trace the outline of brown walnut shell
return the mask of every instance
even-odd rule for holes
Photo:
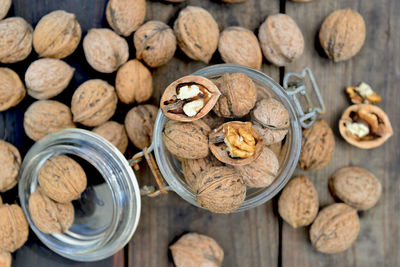
[[[12,2],[12,0],[0,0],[0,20],[1,20],[6,17],[7,14],[11,6]],[[2,266],[1,263],[0,266]],[[11,265],[11,260],[10,263]],[[7,266],[6,264],[5,266]]]
[[[92,130],[94,133],[98,134],[107,140],[120,150],[121,153],[124,154],[127,148],[128,144],[128,138],[124,125],[121,124],[114,121],[108,121],[104,123],[97,127]]]
[[[146,0],[110,0],[107,5],[106,12],[106,17],[109,24],[114,31],[118,34],[126,37],[130,35],[142,25],[145,19],[146,11]]]
[[[10,252],[4,251],[0,251],[0,266],[3,267],[11,267],[12,261],[12,256]]]
[[[22,82],[17,73],[12,70],[8,68],[0,68],[0,111],[4,111],[20,103],[25,96],[26,92],[25,88]]]
[[[336,203],[322,209],[318,214],[310,229],[310,238],[313,245],[320,252],[331,254],[343,251],[349,248],[354,242],[358,236],[360,225],[357,211],[348,205],[341,203]]]
[[[11,144],[7,142],[0,140],[0,164],[1,168],[0,169],[0,192],[5,192],[12,188],[17,184],[18,180],[18,176],[20,168],[21,162],[21,157],[19,152],[17,148]]]
[[[21,207],[15,204],[10,205],[6,204],[0,206],[0,251],[4,251],[13,252],[24,245],[27,240],[29,232],[29,228],[28,223]]]
[[[319,33],[319,38],[321,45],[330,59],[336,62],[347,60],[356,55],[360,50],[364,43],[366,35],[366,28],[364,20],[358,12],[350,9],[341,9],[333,12],[324,20]]]
[[[81,39],[81,28],[76,18],[75,14],[69,13],[62,10],[56,10],[42,17],[36,27],[33,34],[33,47],[40,57],[48,57],[61,59],[71,55],[76,49]]]
[[[182,159],[182,160],[181,164],[184,177],[187,184],[192,188],[193,188],[201,172],[207,170],[211,167],[223,166],[221,165],[224,165],[213,156],[209,154],[209,156],[204,158],[198,159]]]

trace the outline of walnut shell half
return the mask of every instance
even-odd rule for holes
[[[4,251],[13,252],[24,245],[27,240],[29,232],[29,227],[23,211],[19,205],[13,204],[11,205],[5,204],[0,207],[0,251]]]
[[[124,125],[121,124],[114,121],[108,121],[104,123],[97,127],[92,130],[94,133],[98,134],[107,140],[120,150],[122,154],[124,154],[127,148],[128,144],[128,138]],[[137,127],[140,128],[142,127]]]
[[[21,162],[21,157],[19,152],[17,148],[11,144],[7,142],[0,140],[0,164],[1,168],[0,169],[0,192],[5,192],[12,188],[17,184],[18,180],[18,176],[20,168]]]
[[[25,86],[23,84],[17,73],[12,70],[8,68],[0,68],[0,111],[4,111],[20,103],[26,94]]]
[[[7,14],[11,6],[12,2],[12,0],[0,0],[0,20],[1,20],[6,17]],[[11,266],[11,262],[10,260],[10,264]],[[1,263],[0,266],[2,266]]]

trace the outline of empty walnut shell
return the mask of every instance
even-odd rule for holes
[[[30,24],[27,23],[23,18],[17,17],[12,17],[0,21],[0,63],[13,63],[21,61],[28,57],[32,50],[32,34],[33,30]]]
[[[25,88],[22,82],[17,73],[12,70],[8,68],[0,68],[0,111],[4,111],[20,103],[25,96],[26,92]]]
[[[11,267],[12,260],[12,256],[10,252],[4,251],[0,251],[0,266],[3,267]],[[11,4],[11,1],[10,2]]]
[[[366,28],[365,23],[361,15],[356,11],[349,9],[341,9],[333,12],[324,20],[319,33],[319,38],[321,45],[330,59],[336,62],[347,60],[357,54],[361,48],[365,40],[366,32]]]
[[[6,17],[7,14],[11,6],[12,2],[12,0],[0,0],[0,20]],[[11,264],[11,259],[10,261],[10,266]],[[0,264],[0,266],[4,266],[2,265]],[[6,264],[5,266],[7,266]]]
[[[380,198],[382,190],[382,186],[379,180],[372,173],[362,168],[353,166],[351,167],[347,167],[337,170],[329,180],[329,187],[332,194],[337,198],[356,209],[361,210],[366,210],[374,206]]]
[[[354,242],[358,236],[360,225],[357,211],[348,205],[341,203],[336,203],[322,209],[318,214],[310,229],[310,238],[313,245],[318,251],[329,254],[341,252],[349,248]]]
[[[29,228],[28,223],[21,207],[15,204],[9,205],[4,203],[0,208],[0,251],[4,251],[13,252],[24,245],[27,240],[29,232]]]
[[[183,173],[185,180],[190,187],[193,188],[201,172],[207,170],[211,167],[221,166],[224,165],[213,156],[209,154],[209,156],[204,158],[198,159],[183,159],[181,163]]]
[[[211,167],[207,170],[204,171],[199,175],[193,188],[196,195],[197,202],[203,207],[214,213],[230,213],[238,209],[243,202],[246,196],[246,187],[243,183],[242,178],[234,168],[223,166],[221,167]]]
[[[182,50],[189,58],[207,63],[209,62],[218,45],[219,33],[218,25],[210,13],[206,10],[200,7],[188,6],[180,11],[179,15],[174,24],[174,30],[179,46]]]
[[[170,247],[175,265],[178,267],[200,266],[209,267],[220,267],[222,264],[224,253],[222,249],[215,240],[207,236],[194,233],[189,233],[184,235]]]
[[[277,14],[275,15],[268,16],[264,23],[260,27],[258,35],[263,53],[267,60],[277,66],[286,66],[302,55],[304,47],[304,39],[301,31],[294,20],[286,14]]]
[[[124,125],[118,123],[114,121],[108,121],[104,123],[97,127],[92,130],[94,133],[98,134],[107,140],[111,143],[121,151],[121,153],[125,153],[126,150],[128,145],[128,138]],[[137,127],[140,128],[142,127]]]
[[[5,192],[12,188],[17,184],[18,180],[18,176],[20,168],[21,162],[21,157],[19,152],[17,148],[11,144],[7,142],[0,140],[0,164],[1,168],[0,169],[0,192]]]
[[[97,79],[87,81],[80,85],[73,95],[71,103],[71,110],[73,114],[74,122],[78,122],[87,126],[97,126],[107,121],[114,115],[117,105],[118,100],[113,86],[102,80]]]
[[[81,28],[76,18],[75,14],[69,13],[62,10],[56,10],[42,17],[36,27],[33,34],[33,47],[40,57],[48,57],[61,59],[71,55],[76,49],[81,39]]]
[[[71,80],[73,76],[74,72],[74,68],[70,67],[68,64],[63,61],[58,59],[44,58],[35,61],[31,63],[27,70],[25,74],[25,82],[27,87],[27,91],[29,95],[37,99],[46,99],[51,98],[59,94],[67,87]]]
[[[305,176],[298,176],[300,177],[292,178],[291,180],[286,186],[283,190],[279,198],[278,203],[278,207],[279,215],[289,224],[294,228],[306,226],[312,223],[316,217],[318,212],[319,204],[318,199],[318,195],[316,189],[311,181]]]
[[[164,23],[160,21],[149,21],[143,25],[135,32],[134,37],[134,44],[136,51],[136,59],[142,59],[149,67],[158,67],[167,63],[174,55],[176,49],[177,43],[175,35],[173,31],[169,26]]]

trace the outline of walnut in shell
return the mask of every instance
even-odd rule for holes
[[[182,50],[189,58],[207,63],[209,62],[218,45],[219,33],[218,25],[210,13],[206,10],[200,7],[188,6],[180,11],[179,15],[174,24],[174,30],[179,46]]]
[[[21,162],[21,157],[19,152],[17,148],[11,144],[5,141],[0,140],[0,164],[1,168],[0,169],[0,192],[5,192],[12,188],[17,184],[18,180],[18,176],[20,168]]]
[[[32,34],[33,30],[30,24],[27,23],[23,18],[17,17],[12,17],[0,21],[0,63],[13,63],[21,61],[28,57],[32,50]]]
[[[221,34],[219,40],[218,46],[218,50],[222,58],[225,63],[230,63],[242,65],[252,68],[256,69],[260,69],[262,62],[262,54],[260,46],[257,38],[252,31],[249,30],[242,27],[227,27]]]
[[[175,265],[178,267],[200,266],[215,267],[220,267],[222,264],[224,253],[222,249],[215,240],[207,236],[194,233],[189,233],[184,235],[170,247]]]
[[[17,73],[12,70],[8,68],[0,68],[0,111],[4,111],[20,103],[25,96],[26,92],[25,88],[22,82]]]
[[[0,251],[0,266],[3,267],[11,267],[12,260],[12,256],[10,252],[4,251]]]
[[[24,245],[27,240],[29,232],[29,228],[28,223],[21,207],[15,204],[10,205],[6,204],[0,206],[0,251],[4,251],[13,252],[19,248]]]
[[[109,24],[114,31],[118,34],[126,37],[136,30],[139,26],[143,24],[145,18],[146,12],[146,0],[110,0],[107,5],[106,12],[106,17]]]
[[[158,67],[165,64],[172,58],[174,54],[176,49],[177,43],[175,35],[173,31],[169,26],[164,23],[160,21],[149,21],[143,25],[135,32],[134,37],[134,44],[136,51],[136,58],[140,60],[141,58],[149,67]]]
[[[33,34],[33,47],[40,57],[48,57],[61,59],[71,55],[76,49],[81,39],[81,28],[76,18],[75,14],[69,13],[62,10],[56,10],[42,17],[36,27]]]
[[[12,2],[12,0],[0,0],[0,20],[6,17],[7,14],[11,6]],[[10,260],[10,264],[11,266],[11,262]],[[0,264],[0,266],[4,266],[2,265]],[[5,266],[7,266],[6,264]]]
[[[211,167],[222,166],[223,164],[213,156],[211,155],[200,159],[183,159],[181,163],[183,173],[185,180],[190,187],[193,188],[201,172],[207,170]]]
[[[336,203],[322,209],[318,214],[310,229],[310,238],[313,245],[320,252],[331,254],[343,251],[349,248],[354,242],[358,236],[360,225],[357,211],[348,205],[341,203]]]
[[[349,9],[341,9],[333,12],[324,20],[319,33],[319,38],[321,45],[330,59],[336,62],[347,60],[356,55],[362,47],[365,40],[366,32],[366,28],[365,23],[361,15],[356,11]]]
[[[121,151],[121,153],[125,153],[126,150],[128,145],[128,138],[124,125],[118,123],[114,121],[108,121],[104,123],[97,127],[92,130],[94,133],[98,134],[107,140],[111,143]]]

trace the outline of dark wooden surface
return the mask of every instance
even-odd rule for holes
[[[400,0],[367,1],[333,0],[315,0],[311,3],[295,3],[283,0],[249,0],[242,4],[223,4],[218,0],[189,0],[185,3],[175,4],[152,0],[147,2],[146,20],[160,20],[172,25],[180,9],[189,4],[205,7],[216,18],[221,30],[228,26],[241,25],[256,32],[266,16],[280,12],[289,14],[296,20],[305,37],[305,51],[301,58],[286,68],[278,68],[264,62],[262,70],[277,81],[288,71],[299,71],[305,66],[311,67],[323,94],[328,111],[324,117],[334,129],[336,145],[334,157],[330,164],[321,170],[306,173],[317,187],[321,207],[334,202],[327,189],[327,178],[338,168],[350,165],[362,166],[377,174],[383,185],[383,196],[374,209],[360,214],[361,222],[360,234],[354,246],[345,252],[334,255],[325,255],[317,252],[310,246],[307,228],[294,230],[278,218],[276,210],[276,199],[250,211],[231,215],[215,215],[192,206],[173,193],[155,199],[143,198],[140,224],[131,242],[113,257],[96,263],[77,263],[63,258],[50,251],[31,232],[28,243],[13,255],[14,266],[137,266],[145,267],[160,266],[174,266],[167,247],[184,233],[193,231],[214,237],[226,252],[223,266],[394,266],[400,266],[399,241],[400,197],[400,182],[396,174],[400,170],[399,139],[396,134],[382,147],[369,151],[359,150],[345,143],[338,133],[337,123],[341,113],[348,103],[343,91],[346,86],[366,81],[384,98],[380,105],[389,115],[395,132],[399,128],[400,114],[398,106],[400,99],[400,22],[399,18]],[[354,8],[360,12],[366,21],[367,37],[365,45],[356,57],[346,62],[335,64],[328,60],[321,51],[316,38],[321,21],[333,10],[347,7]],[[13,0],[13,5],[9,14],[23,17],[34,26],[42,16],[53,10],[62,9],[76,14],[85,35],[88,29],[95,27],[107,27],[104,12],[107,0]],[[0,114],[0,137],[16,145],[24,156],[32,143],[23,132],[22,122],[24,110],[34,101],[28,96],[20,105]],[[174,58],[165,66],[152,70],[155,91],[151,102],[156,103],[165,87],[175,79],[205,66],[202,62],[191,62],[179,49]],[[56,100],[69,104],[74,90],[87,79],[100,78],[114,84],[115,74],[102,74],[95,71],[85,62],[81,44],[75,53],[65,60],[77,69],[72,83]],[[38,57],[33,53],[25,62],[7,65],[23,77],[29,63]],[[123,121],[123,115],[130,107],[121,104],[113,120]],[[150,178],[147,170],[143,169],[137,174],[140,182],[147,182]],[[18,190],[14,189],[1,196],[10,202],[14,201]],[[216,53],[210,64],[221,63],[220,56]],[[131,58],[135,58],[131,36],[127,40],[131,48]],[[135,152],[131,145],[127,157]]]

